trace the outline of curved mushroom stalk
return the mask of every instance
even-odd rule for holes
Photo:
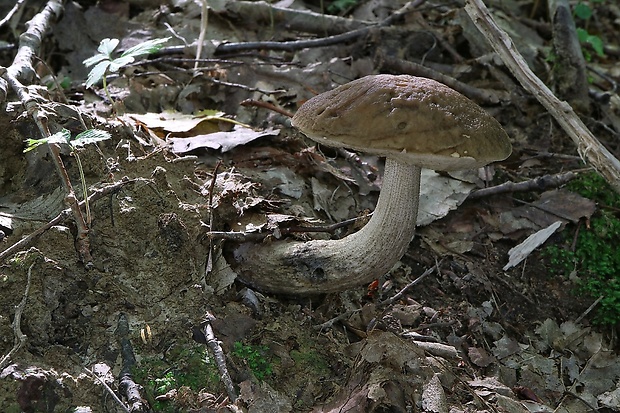
[[[371,281],[389,271],[405,252],[415,233],[419,197],[421,169],[417,166],[405,164],[387,157],[385,168],[383,183],[376,208],[369,222],[359,231],[339,240],[315,240],[306,242],[294,241],[278,241],[262,244],[244,243],[234,249],[229,260],[242,282],[264,292],[301,295],[309,295],[342,291]]]

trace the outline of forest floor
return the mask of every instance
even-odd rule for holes
[[[58,19],[51,20],[34,64],[38,80],[25,83],[53,133],[66,127],[73,136],[92,128],[108,131],[111,138],[79,147],[61,144],[61,158],[80,200],[83,196],[80,168],[91,199],[86,217],[92,266],[81,260],[79,226],[64,201],[65,194],[48,144],[24,153],[27,139],[41,139],[41,131],[11,85],[0,119],[3,133],[0,165],[0,412],[121,412],[125,411],[200,412],[563,412],[620,411],[620,365],[616,330],[620,316],[620,257],[613,247],[620,244],[619,184],[591,166],[595,147],[580,150],[552,111],[516,78],[485,40],[459,2],[373,0],[363,1],[282,1],[275,3],[210,0],[202,59],[195,69],[195,43],[202,28],[200,1],[66,2]],[[275,295],[249,289],[241,283],[222,253],[236,244],[239,234],[258,243],[267,236],[277,243],[283,232],[304,240],[319,236],[298,227],[320,227],[365,216],[375,206],[381,184],[382,159],[315,145],[290,125],[290,116],[308,98],[359,77],[380,72],[436,78],[476,101],[502,124],[513,144],[512,156],[483,170],[451,174],[424,172],[418,232],[402,260],[378,281],[342,292],[304,297]],[[545,2],[486,2],[536,75],[572,106],[584,124],[616,158],[620,155],[620,99],[615,86],[620,79],[620,7],[612,1],[571,3],[570,19],[551,22]],[[90,70],[83,63],[106,37],[120,39],[119,51],[148,40],[170,37],[162,49],[107,76],[108,97],[100,83],[84,88]],[[1,39],[11,46],[0,51],[3,67],[13,66],[19,35],[47,2],[30,2],[2,27]],[[583,65],[568,73],[558,69],[563,42],[576,32],[582,36]],[[515,262],[508,252],[535,233],[533,249]],[[333,238],[356,230],[352,225],[329,229]],[[219,342],[225,358],[216,358],[211,333]],[[222,366],[227,368],[233,386],[222,381]],[[14,5],[0,3],[3,17]]]

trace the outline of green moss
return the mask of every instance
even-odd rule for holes
[[[568,189],[594,201],[604,206],[615,208],[620,208],[620,197],[608,184],[605,179],[595,172],[592,172],[581,175],[576,179],[567,184]]]
[[[261,381],[272,375],[273,371],[272,361],[269,355],[267,346],[247,345],[240,342],[234,342],[232,355],[247,365],[257,379]]]
[[[327,362],[320,354],[313,350],[305,351],[291,350],[290,355],[294,362],[298,365],[300,370],[311,371],[314,373],[312,374],[318,376],[327,375],[330,371],[329,365]]]
[[[620,207],[620,196],[599,176],[595,174],[587,174],[574,181],[569,185],[570,189],[597,202],[601,208],[591,219],[588,226],[583,225],[577,229],[574,225],[567,226],[565,240],[559,244],[545,248],[543,254],[550,264],[549,268],[552,273],[568,275],[574,272],[579,279],[576,293],[588,296],[592,299],[602,298],[596,310],[595,322],[603,324],[614,325],[620,323],[620,252],[618,248],[620,244],[620,219],[617,212]],[[574,249],[572,249],[574,231],[578,231]]]

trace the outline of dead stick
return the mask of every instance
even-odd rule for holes
[[[130,411],[123,403],[116,394],[107,384],[107,383],[93,372],[85,367],[83,367],[84,371],[92,378],[103,386],[110,395],[116,402],[121,408],[121,409],[127,413],[131,413]]]
[[[354,224],[359,221],[370,219],[372,212],[362,216],[356,217],[332,224],[311,226],[294,226],[278,229],[280,233],[277,238],[293,233],[315,233],[320,232],[333,233],[337,230],[346,226]],[[204,235],[211,240],[218,240],[222,239],[236,242],[259,241],[263,240],[269,236],[273,236],[275,231],[263,232],[251,232],[231,231],[227,232],[217,231],[209,231]]]
[[[151,411],[147,401],[143,399],[141,393],[142,387],[133,381],[132,375],[132,371],[137,363],[132,344],[129,338],[129,323],[126,313],[120,313],[116,330],[115,331],[119,344],[122,363],[121,370],[119,374],[119,391],[125,398],[129,406],[128,411],[132,413],[137,412],[146,412]]]
[[[49,32],[52,20],[59,17],[62,13],[64,0],[49,0],[44,8],[29,21],[27,25],[27,30],[20,35],[19,40],[19,47],[11,65],[6,69],[9,75],[21,81],[32,80],[36,72],[32,64],[36,53],[39,49],[42,41],[43,35]],[[4,102],[8,92],[7,81],[0,79],[0,102]]]
[[[429,275],[436,270],[439,272],[440,264],[441,266],[442,261],[439,261],[432,267],[428,269],[422,274],[404,287],[398,292],[393,296],[385,300],[378,303],[376,307],[381,308],[386,307],[392,304],[398,300],[410,289],[421,282],[425,278]]]
[[[474,23],[524,88],[534,96],[546,108],[575,143],[579,154],[584,161],[591,165],[603,176],[616,192],[620,193],[620,161],[606,148],[602,145],[579,118],[569,104],[558,99],[552,92],[531,70],[506,32],[499,27],[484,4],[481,0],[467,0],[465,9]]]
[[[226,366],[225,356],[220,343],[215,336],[212,328],[211,323],[215,318],[210,312],[206,312],[203,329],[203,333],[206,339],[207,344],[213,353],[223,383],[226,389],[229,399],[234,403],[238,397],[233,383]]]
[[[35,260],[28,269],[26,285],[23,297],[19,304],[16,306],[13,324],[14,337],[14,346],[0,361],[0,372],[9,364],[12,355],[20,349],[25,343],[28,337],[22,333],[21,326],[21,317],[26,306],[28,296],[31,283],[32,270],[36,262]]]
[[[550,188],[556,188],[561,186],[576,178],[578,174],[572,171],[559,174],[550,174],[525,181],[516,183],[510,181],[491,187],[476,190],[470,193],[467,198],[468,200],[477,199],[493,195],[515,192],[541,191]]]

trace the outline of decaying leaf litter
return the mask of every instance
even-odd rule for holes
[[[478,2],[468,1],[467,7],[429,2],[360,2],[336,15],[322,14],[316,5],[299,2],[208,1],[208,20],[197,2],[174,2],[150,5],[143,2],[84,4],[52,1],[20,6],[4,37],[24,49],[30,38],[15,38],[29,27],[50,24],[40,46],[30,46],[43,61],[17,59],[5,51],[5,100],[0,223],[4,232],[0,324],[2,330],[0,406],[6,411],[147,411],[149,406],[157,411],[562,411],[619,410],[614,331],[590,324],[596,298],[573,296],[571,279],[549,275],[549,264],[537,253],[549,227],[589,221],[597,205],[562,186],[592,165],[615,186],[612,159],[565,139],[583,126],[568,118],[569,132],[552,104],[538,103],[531,84],[524,85],[501,50],[495,52],[470,18]],[[378,158],[315,146],[290,127],[289,117],[307,98],[354,79],[377,72],[433,77],[473,99],[501,122],[514,144],[512,157],[488,169],[452,175],[425,173],[418,234],[402,261],[373,285],[313,298],[271,296],[243,288],[220,254],[222,243],[244,240],[275,242],[280,238],[340,237],[364,224],[381,188],[382,164]],[[553,38],[555,50],[570,50],[555,36],[543,5],[490,4],[492,14],[536,74],[573,106],[596,137],[618,156],[612,142],[617,126],[617,98],[612,88],[618,39],[612,38],[620,13],[615,5],[604,3],[597,8],[597,30],[607,34],[605,57],[592,56],[587,65],[594,80],[585,89],[560,87],[572,83],[569,72],[550,80],[549,48]],[[87,270],[75,251],[79,233],[46,146],[23,154],[25,139],[42,137],[41,124],[54,132],[67,128],[76,134],[93,127],[109,130],[113,138],[78,152],[92,200],[88,237],[93,267]],[[100,87],[83,88],[89,70],[81,62],[94,55],[101,39],[119,38],[122,51],[145,40],[174,36],[161,51],[107,78],[113,105]],[[208,327],[220,343],[234,388],[223,385],[208,338]],[[60,146],[60,156],[80,201],[79,170],[68,148]],[[533,252],[510,267],[508,250],[535,234]],[[199,36],[202,21],[206,43],[196,71],[191,45]],[[38,80],[23,76],[19,69],[33,64]],[[28,87],[28,103],[14,93],[19,83]],[[42,235],[20,246],[17,241],[39,231]],[[25,114],[19,99],[37,109]],[[146,388],[136,399],[134,383]],[[3,17],[14,6],[2,4]],[[62,94],[57,85],[70,82]]]

